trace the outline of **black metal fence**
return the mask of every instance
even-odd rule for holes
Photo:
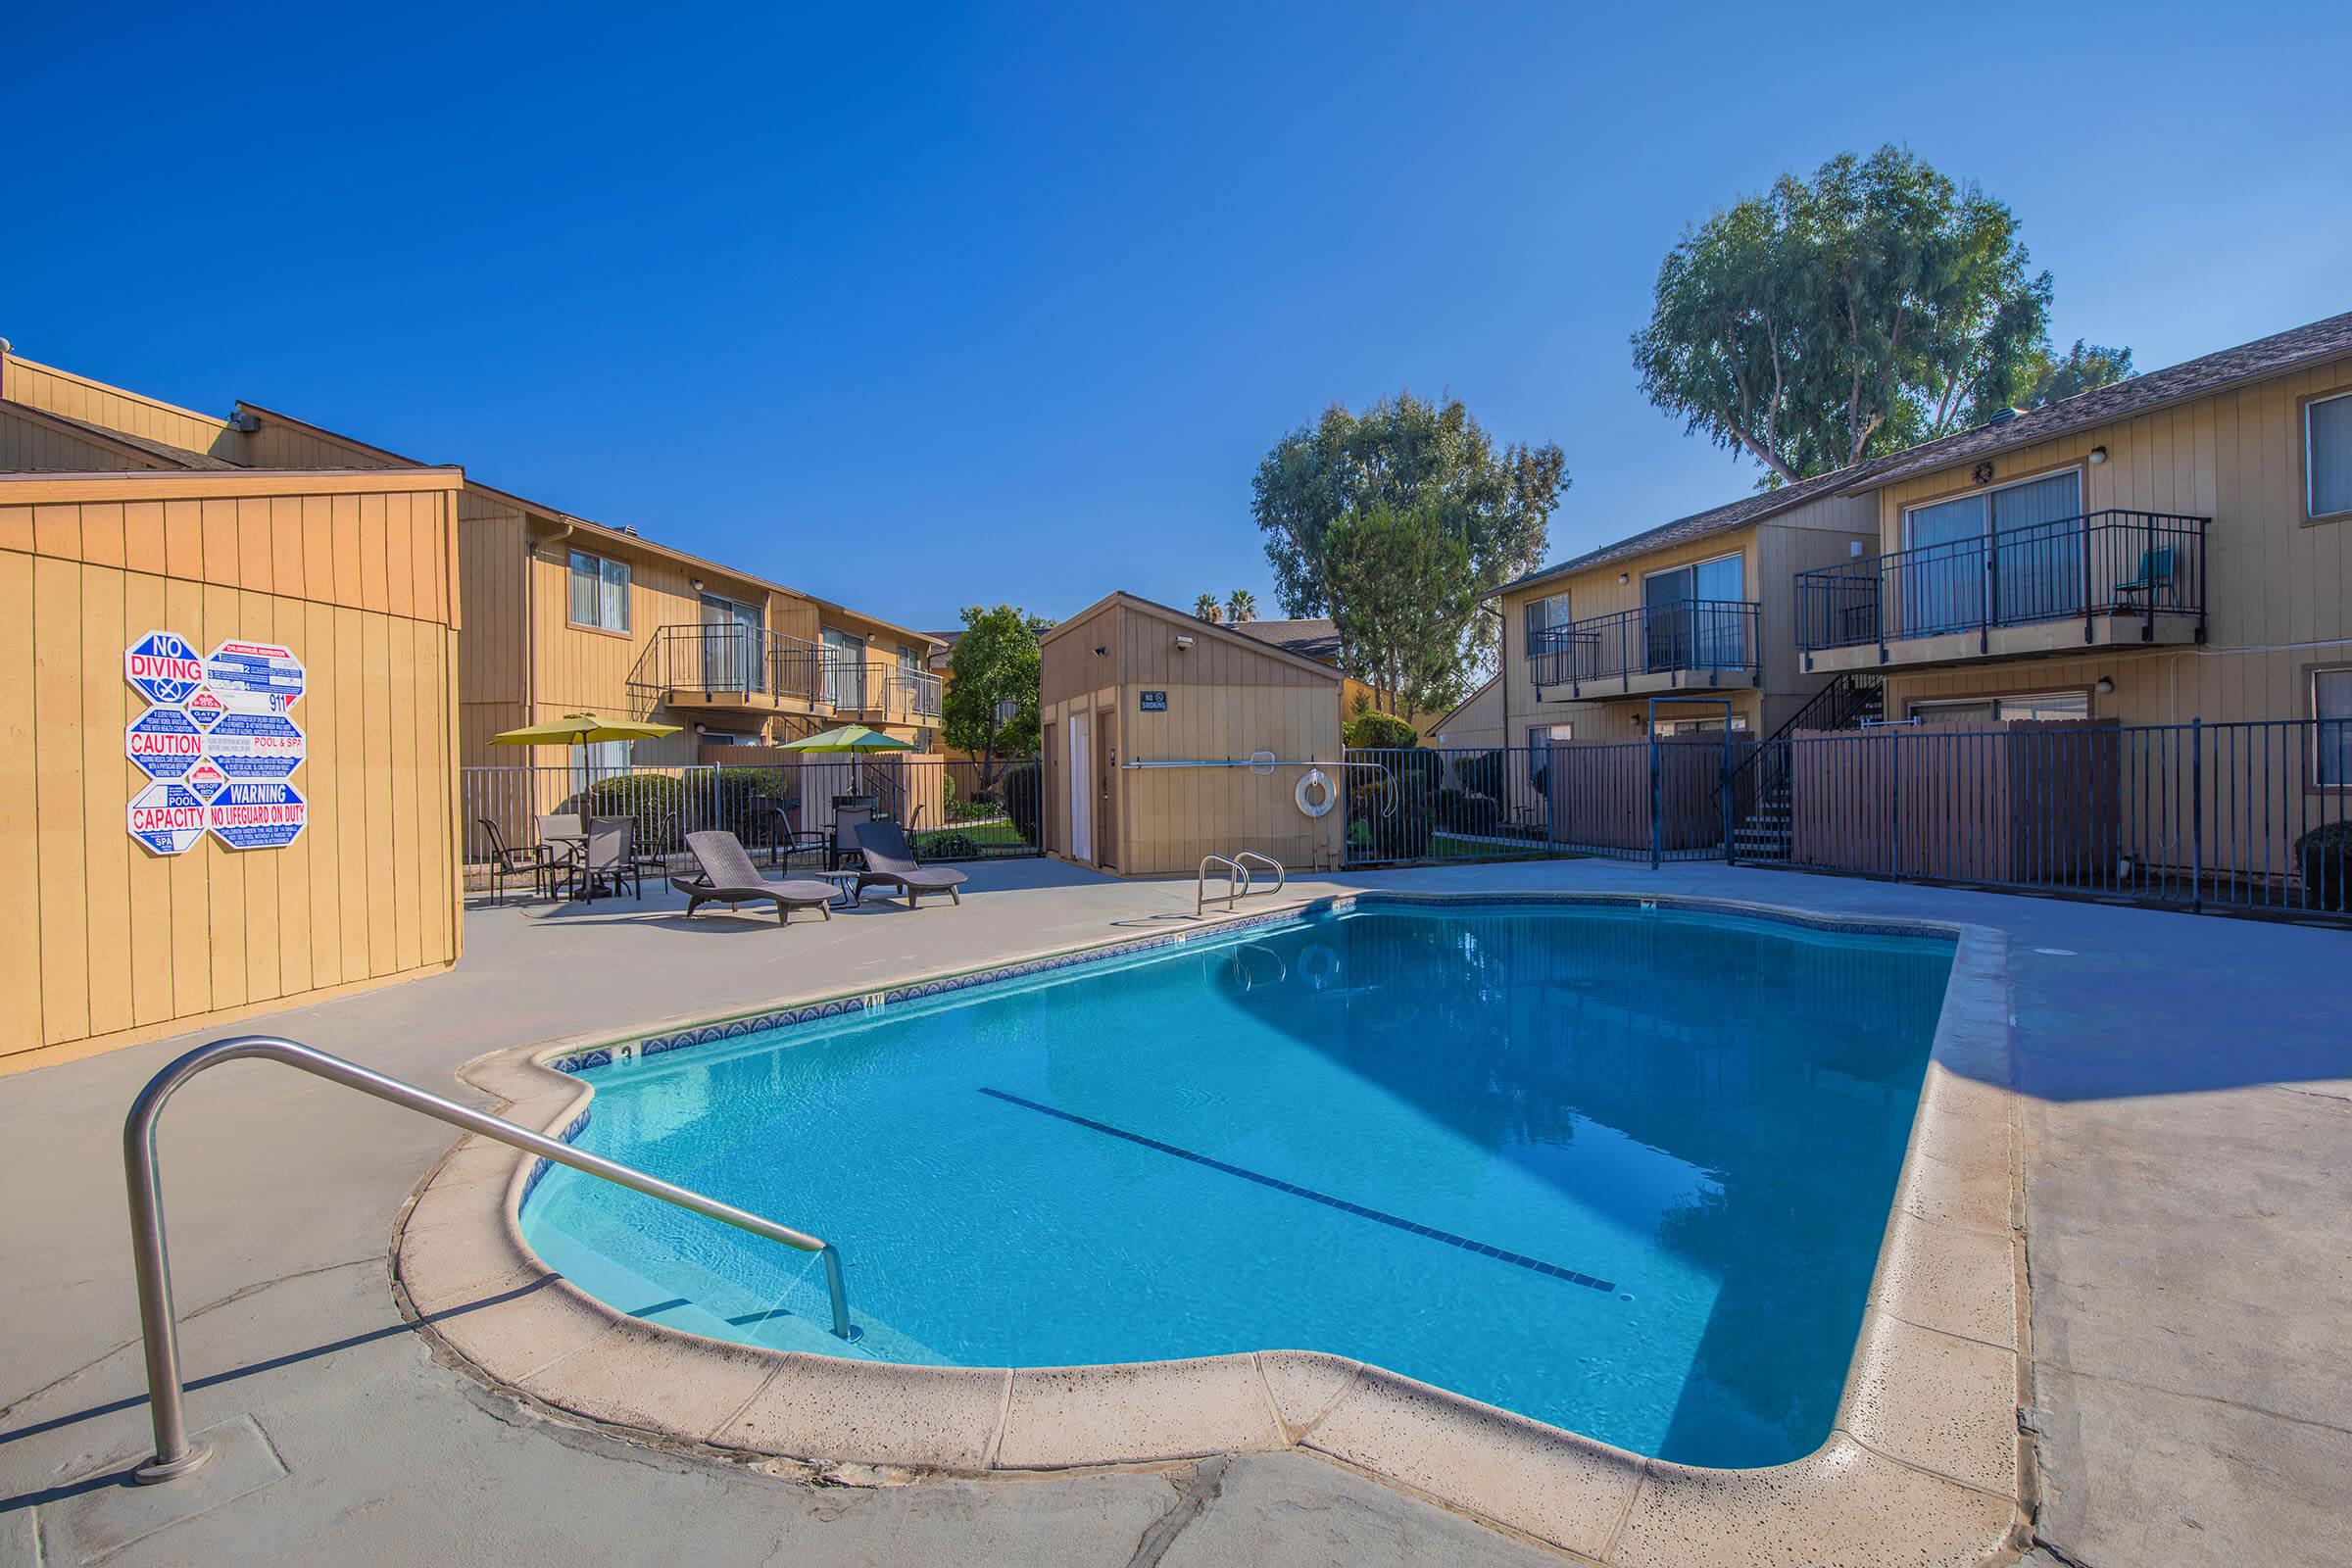
[[[728,830],[761,858],[785,859],[795,832],[830,838],[836,804],[861,803],[906,826],[918,858],[929,862],[1034,857],[1038,849],[1038,767],[1033,758],[991,762],[869,754],[813,754],[796,762],[672,766],[480,766],[460,768],[463,872],[469,891],[490,888],[495,847],[540,843],[543,817],[589,815],[629,817],[633,852],[683,867],[687,862],[686,834],[707,829]]]
[[[1352,749],[1347,752],[1345,859],[1349,866],[1430,864],[1470,860],[1584,857],[1665,860],[1721,858],[1725,847],[1725,738],[1719,733],[1614,742],[1562,742],[1547,747]]]
[[[1797,639],[1800,650],[1815,651],[2075,618],[2083,618],[2086,635],[2098,615],[2166,612],[2202,616],[2205,605],[2205,517],[2111,510],[1851,561],[1795,574]]]

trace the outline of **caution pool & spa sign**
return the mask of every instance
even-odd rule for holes
[[[296,652],[281,645],[229,638],[203,657],[188,640],[167,630],[153,630],[125,649],[124,679],[151,705],[125,728],[125,755],[145,777],[126,805],[128,833],[154,855],[183,855],[208,835],[228,850],[284,849],[307,828],[308,799],[292,779],[307,758],[307,735],[288,713],[307,690],[307,671]]]

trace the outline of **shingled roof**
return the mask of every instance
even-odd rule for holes
[[[1500,592],[1740,529],[1827,494],[1863,492],[1943,466],[2048,440],[2078,429],[2111,422],[2246,383],[2288,372],[2313,362],[2352,352],[2352,311],[2232,348],[2121,381],[1886,456],[1672,521],[1515,579]]]
[[[1340,641],[1335,622],[1329,618],[1298,618],[1295,619],[1253,619],[1227,623],[1230,629],[1318,662],[1335,663],[1339,656]]]

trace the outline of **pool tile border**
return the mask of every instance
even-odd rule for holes
[[[811,998],[630,1040],[573,1039],[504,1051],[466,1065],[466,1080],[508,1102],[508,1116],[568,1142],[587,1125],[594,1087],[575,1071],[904,1002],[1358,906],[1634,905],[1772,920],[1817,930],[1941,938],[1955,943],[1952,973],[1843,1396],[1829,1441],[1810,1456],[1765,1470],[1709,1470],[1650,1460],[1387,1371],[1315,1351],[1279,1350],[1140,1365],[1004,1369],[908,1367],[740,1346],[628,1318],[548,1270],[521,1240],[519,1210],[548,1162],[514,1152],[502,1181],[481,1168],[500,1147],[465,1140],[422,1182],[395,1226],[394,1278],[402,1309],[460,1365],[516,1397],[653,1441],[807,1465],[887,1465],[945,1475],[1021,1474],[1186,1459],[1221,1451],[1307,1450],[1603,1564],[1878,1562],[1964,1565],[2015,1556],[2034,1483],[2016,1412],[2032,1405],[2006,946],[2000,932],[1944,922],[1859,920],[1734,900],[1593,893],[1438,894],[1380,890],[1314,899],[1197,928],[1058,951],[967,970],[920,976],[879,992]]]

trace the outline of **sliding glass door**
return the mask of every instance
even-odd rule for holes
[[[1746,662],[1742,556],[1736,554],[1645,575],[1643,585],[1645,668],[1652,671],[1739,667]]]
[[[1920,636],[2075,615],[2082,610],[2083,538],[2081,472],[2071,470],[1905,511],[1905,551],[1891,573],[1901,635]]]
[[[761,610],[709,594],[701,598],[704,679],[705,690],[753,693],[765,690]]]

